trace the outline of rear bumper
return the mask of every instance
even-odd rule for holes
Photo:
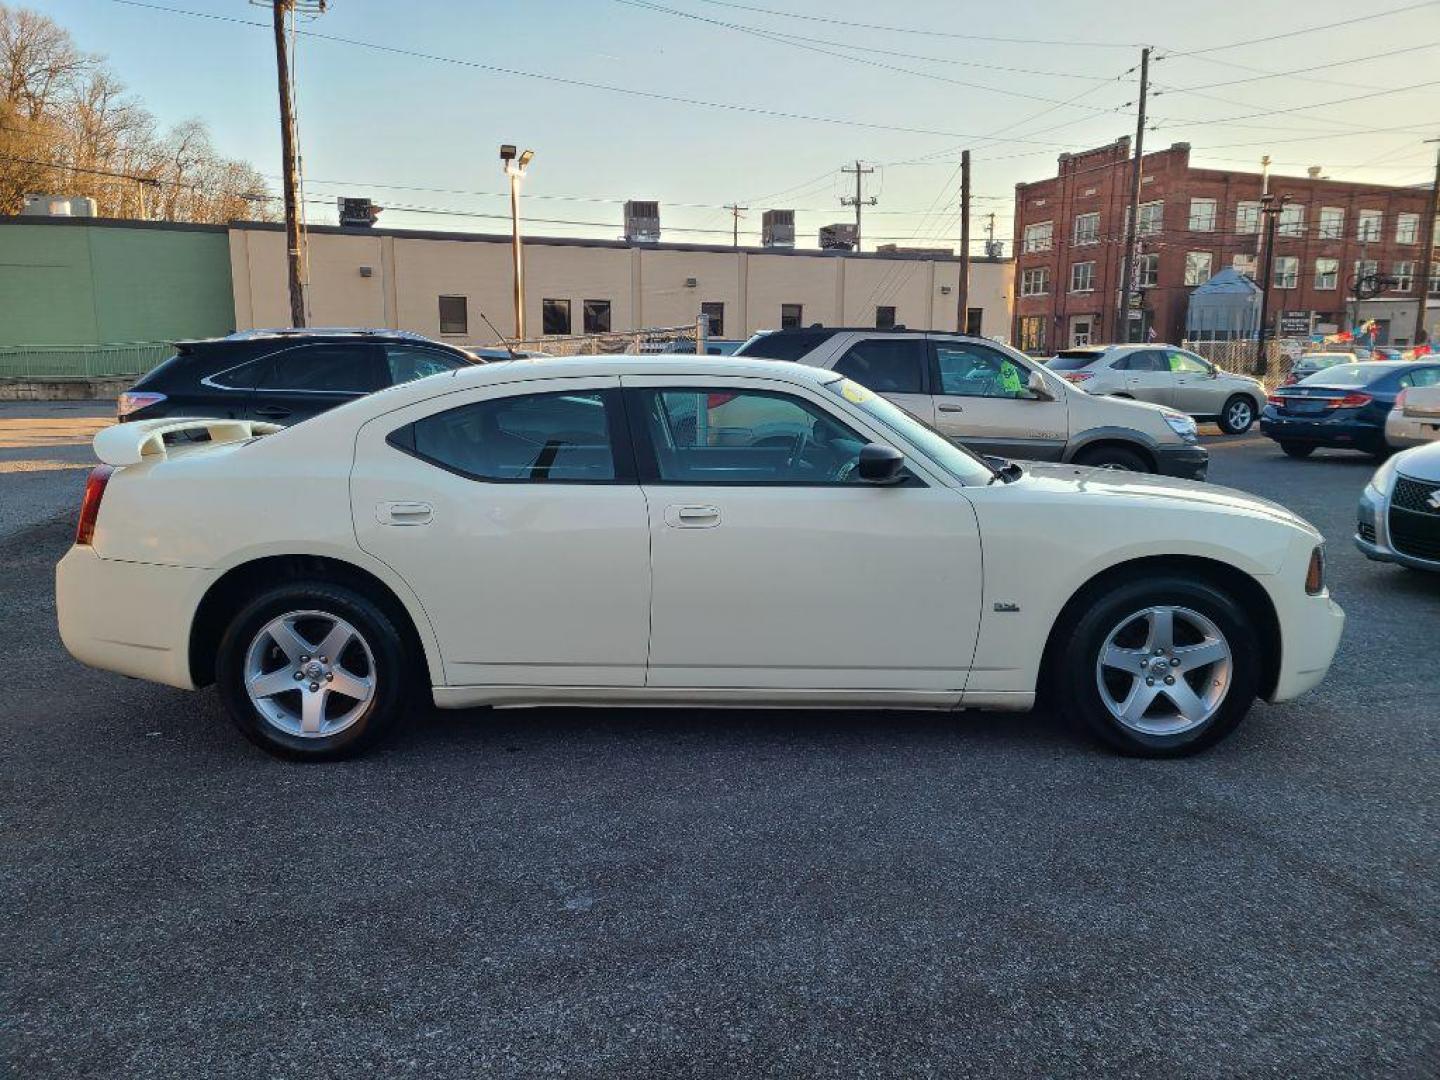
[[[1440,418],[1422,420],[1421,418],[1407,416],[1393,409],[1385,424],[1385,439],[1390,446],[1400,449],[1423,445],[1433,441],[1440,441]]]
[[[70,655],[89,666],[184,689],[195,689],[189,671],[189,636],[194,612],[211,571],[102,559],[90,547],[72,547],[56,567],[56,604],[60,637]]]
[[[1211,455],[1204,447],[1190,444],[1179,445],[1160,445],[1153,448],[1158,473],[1162,475],[1191,480],[1205,480]]]
[[[1260,420],[1260,432],[1278,442],[1290,442],[1327,447],[1356,449],[1369,452],[1382,449],[1386,446],[1384,430],[1376,426],[1358,422],[1351,418],[1331,419],[1309,419],[1274,416],[1272,409],[1268,408]]]

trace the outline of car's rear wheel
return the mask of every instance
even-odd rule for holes
[[[286,584],[259,596],[234,615],[220,642],[216,671],[218,690],[234,722],[250,740],[274,755],[301,760],[322,760],[354,755],[375,741],[403,712],[406,654],[402,637],[390,617],[366,597],[345,586],[320,581]]]
[[[1218,420],[1218,425],[1225,434],[1241,434],[1249,430],[1255,419],[1255,409],[1254,402],[1247,395],[1237,394],[1227,400]]]
[[[1138,451],[1120,445],[1107,445],[1080,451],[1074,459],[1075,464],[1083,466],[1140,472],[1152,472],[1150,466]]]
[[[1313,444],[1299,443],[1291,441],[1282,441],[1279,446],[1287,456],[1298,459],[1310,456],[1316,448]]]
[[[1243,608],[1223,590],[1203,581],[1167,576],[1133,581],[1106,592],[1087,607],[1051,653],[1059,667],[1057,697],[1064,711],[1109,745],[1125,754],[1153,757],[1176,757],[1196,753],[1214,744],[1239,725],[1256,697],[1261,675],[1259,638]]]

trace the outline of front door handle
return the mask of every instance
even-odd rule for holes
[[[939,403],[937,406],[937,411],[955,413],[964,411],[963,405],[952,403]]]
[[[377,518],[382,525],[403,526],[429,525],[433,518],[433,510],[430,504],[422,502],[382,502],[377,505],[376,510]]]
[[[292,410],[278,406],[264,406],[254,410],[256,415],[267,418],[276,419],[291,416]]]
[[[707,505],[674,505],[667,507],[664,515],[666,524],[673,528],[711,528],[719,525],[721,520],[720,510],[716,507]]]

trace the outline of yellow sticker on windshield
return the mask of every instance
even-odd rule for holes
[[[846,378],[841,385],[841,393],[845,400],[855,404],[863,404],[874,396],[871,391]]]

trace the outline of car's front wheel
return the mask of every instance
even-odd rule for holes
[[[1139,452],[1126,446],[1110,444],[1083,450],[1074,459],[1075,465],[1139,472],[1149,472],[1153,471]]]
[[[1280,441],[1280,447],[1287,456],[1298,459],[1310,456],[1316,448],[1313,444],[1301,443],[1290,441]]]
[[[293,759],[320,760],[351,756],[375,741],[403,712],[406,654],[403,639],[391,618],[377,605],[349,587],[318,581],[284,584],[257,597],[235,615],[221,638],[216,671],[218,691],[234,722],[249,739],[272,754]]]
[[[1253,400],[1244,394],[1236,394],[1226,402],[1218,420],[1218,425],[1225,434],[1243,434],[1253,425],[1255,418],[1255,408]]]
[[[1214,744],[1240,724],[1257,694],[1261,675],[1259,638],[1243,608],[1224,590],[1203,581],[1167,576],[1133,581],[1109,590],[1089,604],[1049,654],[1058,667],[1055,690],[1063,711],[1119,752],[1138,756],[1175,757],[1196,753]]]

